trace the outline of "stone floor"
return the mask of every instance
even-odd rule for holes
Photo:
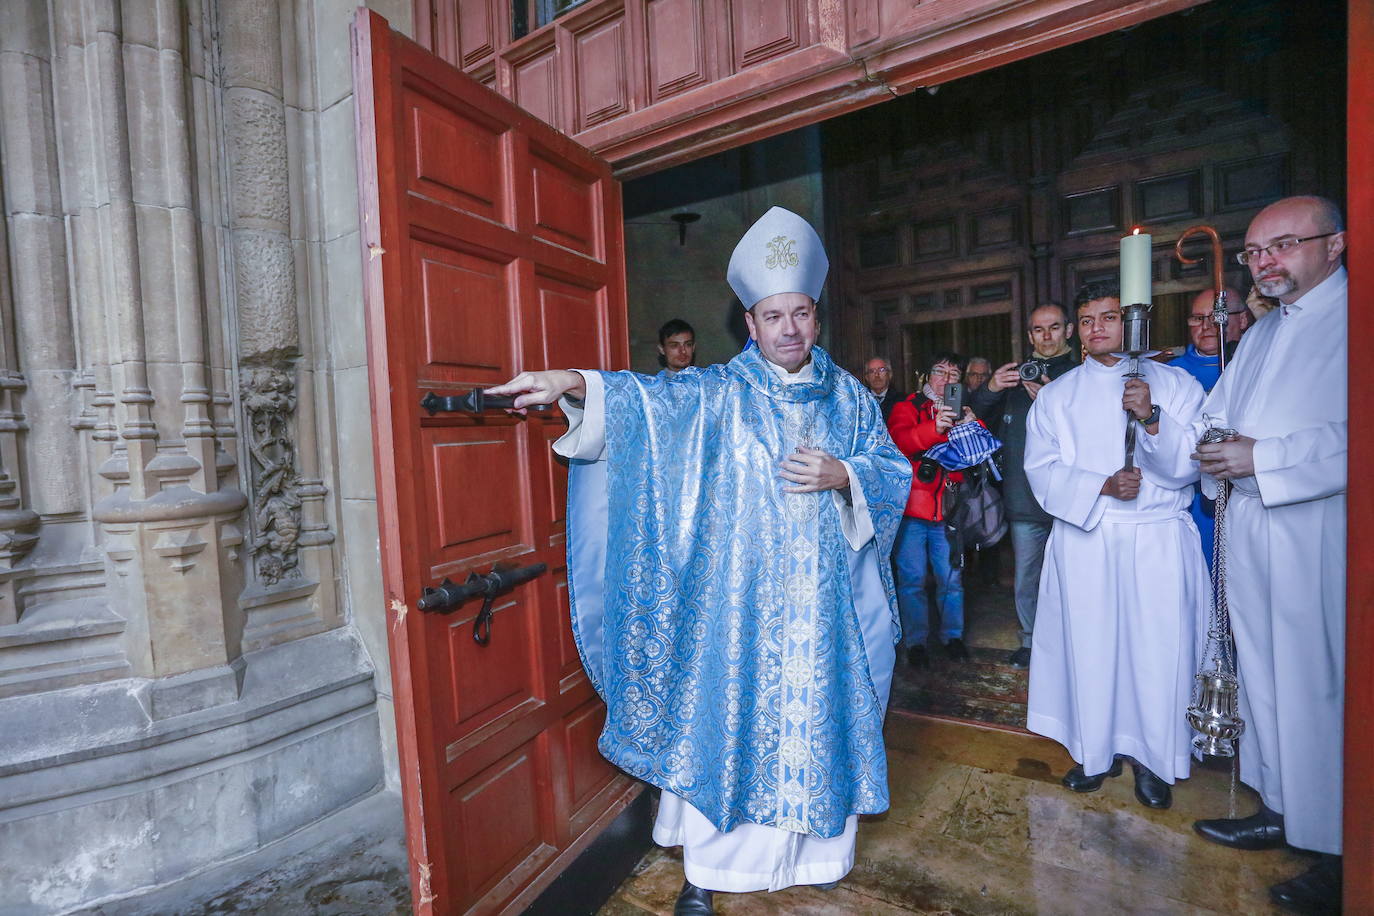
[[[892,801],[890,813],[861,823],[855,868],[833,892],[799,887],[772,894],[717,895],[717,913],[894,916],[898,914],[1179,914],[1276,912],[1267,901],[1267,886],[1307,868],[1310,860],[1292,851],[1240,852],[1209,844],[1193,834],[1189,824],[1197,817],[1226,816],[1230,786],[1229,772],[1203,768],[1175,788],[1174,808],[1163,812],[1145,809],[1134,800],[1130,771],[1092,795],[1075,795],[1057,781],[1072,762],[1057,744],[1031,735],[894,714],[887,724]],[[683,878],[679,851],[654,849],[600,912],[602,916],[669,915]],[[1235,804],[1244,815],[1258,804],[1250,791],[1240,786]]]

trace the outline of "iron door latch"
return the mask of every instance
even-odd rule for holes
[[[487,410],[513,408],[515,398],[510,396],[495,396],[486,394],[485,389],[477,388],[460,395],[438,396],[432,391],[427,392],[420,402],[420,406],[432,416],[440,412],[451,413],[456,412],[481,413]],[[549,411],[549,405],[531,405],[525,409],[537,411]]]
[[[486,646],[490,640],[494,601],[497,596],[533,579],[547,571],[547,565],[542,562],[523,567],[515,567],[504,564],[496,564],[490,573],[483,575],[472,572],[461,586],[447,577],[436,587],[425,587],[416,606],[422,611],[450,613],[470,599],[479,595],[483,596],[483,604],[473,624],[473,639],[478,645]]]

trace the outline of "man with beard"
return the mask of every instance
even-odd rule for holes
[[[1187,373],[1150,360],[1140,360],[1140,378],[1125,378],[1132,361],[1114,355],[1122,350],[1123,316],[1117,288],[1089,283],[1075,297],[1079,328],[1089,359],[1041,389],[1028,415],[1025,468],[1034,496],[1055,519],[1046,550],[1033,643],[1026,728],[1062,743],[1077,763],[1063,778],[1064,785],[1077,792],[1095,792],[1106,778],[1121,773],[1121,757],[1134,761],[1136,799],[1150,808],[1168,808],[1171,803],[1170,783],[1189,775],[1191,734],[1184,715],[1191,697],[1198,626],[1207,600],[1208,580],[1196,529],[1187,512],[1197,471],[1189,456],[1194,442],[1192,425],[1204,396],[1199,384]],[[1126,466],[1126,424],[1137,424],[1133,466]]]
[[[893,445],[872,394],[817,346],[816,302],[829,266],[820,239],[801,217],[775,206],[742,237],[731,258],[727,278],[743,305],[754,344],[725,365],[684,369],[671,378],[586,370],[525,372],[491,393],[516,395],[517,408],[560,401],[571,426],[554,448],[570,460],[567,557],[574,632],[585,670],[608,707],[598,750],[621,769],[663,789],[653,836],[661,846],[682,845],[686,879],[674,911],[679,916],[711,914],[712,891],[743,892],[836,882],[852,867],[858,815],[886,811],[888,800],[882,725],[895,658],[898,625],[889,557],[909,488],[910,464]]]
[[[1311,870],[1270,888],[1274,902],[1304,912],[1336,912],[1341,900],[1343,703],[1344,694],[1347,411],[1347,275],[1340,262],[1346,240],[1339,208],[1321,197],[1293,197],[1269,205],[1251,221],[1240,257],[1264,296],[1276,297],[1281,305],[1255,323],[1202,409],[1210,424],[1239,431],[1237,439],[1197,446],[1197,455],[1207,489],[1217,480],[1233,481],[1226,512],[1226,582],[1239,668],[1240,712],[1247,725],[1241,749],[1241,779],[1260,793],[1262,809],[1248,818],[1197,821],[1195,829],[1209,840],[1239,849],[1266,849],[1289,845],[1321,854]]]
[[[1000,367],[985,386],[972,392],[970,402],[976,416],[988,423],[1003,443],[1001,466],[1003,474],[1002,491],[1011,534],[1015,566],[1014,598],[1021,632],[1021,646],[1009,656],[1008,662],[1016,668],[1029,667],[1045,543],[1050,534],[1053,519],[1034,498],[1024,467],[1027,416],[1042,386],[1078,365],[1071,345],[1073,325],[1063,306],[1048,302],[1031,312],[1028,336],[1039,372],[1038,379],[1022,380],[1015,362]]]

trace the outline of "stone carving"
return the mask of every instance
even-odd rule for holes
[[[300,576],[298,568],[301,524],[301,479],[296,467],[295,443],[291,434],[290,421],[296,406],[295,382],[291,372],[276,367],[256,367],[243,370],[241,385],[242,402],[248,422],[247,446],[252,458],[253,498],[253,536],[251,550],[258,576],[270,586],[286,578]]]

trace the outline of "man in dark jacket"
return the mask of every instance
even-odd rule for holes
[[[894,406],[907,396],[892,384],[892,372],[890,364],[885,358],[875,356],[866,363],[863,381],[873,395],[878,400],[884,421],[888,420]]]
[[[1063,307],[1049,302],[1031,312],[1029,337],[1033,352],[1030,362],[1038,363],[1038,380],[1023,379],[1016,362],[1001,366],[986,385],[969,393],[974,414],[985,421],[1003,442],[1002,460],[1003,476],[1002,488],[1015,557],[1015,602],[1021,629],[1022,646],[1011,654],[1008,662],[1019,669],[1028,667],[1044,549],[1053,520],[1040,506],[1031,491],[1023,466],[1026,436],[1026,420],[1032,403],[1043,385],[1073,368],[1078,361],[1071,345],[1073,324]]]

